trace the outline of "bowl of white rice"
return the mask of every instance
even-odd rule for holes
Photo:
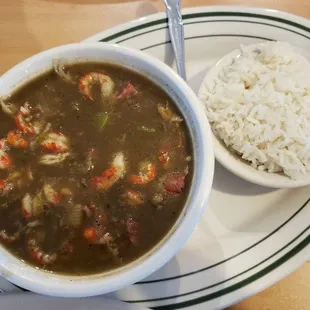
[[[215,138],[215,155],[217,160],[230,171],[248,181],[264,186],[279,188],[298,187],[310,184],[310,60],[309,53],[284,42],[269,42],[265,43],[243,46],[222,58],[207,74],[200,87],[198,97],[205,106],[205,110]]]

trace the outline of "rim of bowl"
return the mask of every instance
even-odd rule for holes
[[[110,273],[106,272],[92,275],[77,276],[49,273],[22,262],[1,246],[0,251],[0,273],[11,282],[35,292],[47,295],[67,297],[82,297],[98,295],[114,291],[138,281],[154,272],[172,258],[189,237],[197,224],[206,206],[213,182],[214,166],[213,140],[210,127],[200,102],[189,86],[168,66],[154,57],[139,51],[107,43],[76,43],[53,48],[35,55],[19,63],[0,77],[0,87],[14,76],[20,72],[31,70],[32,65],[40,61],[51,61],[57,58],[57,54],[75,51],[92,50],[105,51],[122,54],[133,62],[135,61],[156,71],[168,81],[168,85],[174,90],[175,94],[182,95],[184,104],[188,109],[194,121],[196,134],[196,139],[193,140],[193,129],[189,128],[194,151],[198,147],[199,154],[195,154],[194,169],[189,196],[182,213],[174,226],[162,240],[149,251],[146,255],[123,267],[116,269]],[[78,57],[94,59],[94,57],[76,55]],[[74,57],[68,57],[69,62]],[[164,85],[158,85],[164,89]]]
[[[277,173],[270,173],[266,171],[260,171],[254,168],[248,163],[242,160],[239,155],[236,154],[232,151],[222,142],[221,138],[217,137],[212,130],[214,142],[214,151],[216,160],[228,170],[237,176],[245,180],[258,185],[273,188],[295,188],[305,186],[310,184],[310,172],[307,173],[298,180],[294,180],[283,174]],[[233,50],[221,58],[216,64],[212,66],[203,79],[198,91],[198,97],[205,109],[204,97],[207,86],[218,74],[223,67],[230,64],[233,58],[240,55],[240,48],[238,48]],[[299,49],[294,46],[292,47],[299,51],[301,55],[309,59],[310,53]],[[252,47],[254,48],[265,44],[267,43],[255,43],[246,46],[247,48]],[[212,129],[211,123],[210,125]]]

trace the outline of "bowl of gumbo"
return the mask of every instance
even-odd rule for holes
[[[185,241],[198,219],[210,189],[213,171],[213,154],[205,154],[208,136],[203,140],[197,136],[209,135],[209,129],[196,114],[196,99],[188,87],[166,66],[141,53],[114,46],[93,44],[89,45],[71,45],[44,52],[25,61],[1,77],[0,83],[6,91],[1,90],[0,134],[0,230],[1,256],[6,258],[1,270],[4,275],[10,270],[8,280],[40,293],[62,296],[85,296],[108,292],[143,278],[168,260]],[[197,157],[203,157],[198,164],[204,166],[200,172],[196,172]],[[208,178],[203,179],[204,168],[209,164]],[[191,108],[187,102],[187,96],[194,97]],[[205,183],[205,193],[196,192]],[[156,263],[152,263],[156,255],[162,256]],[[86,288],[87,280],[91,285]],[[212,145],[207,151],[212,152]],[[24,269],[20,274],[18,268]]]

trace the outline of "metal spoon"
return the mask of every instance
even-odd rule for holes
[[[165,3],[168,18],[168,22],[169,30],[170,35],[173,49],[175,55],[177,70],[178,74],[186,81],[185,57],[184,46],[184,30],[180,8],[180,0],[164,0],[164,5]]]

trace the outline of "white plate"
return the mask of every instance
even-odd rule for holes
[[[202,310],[221,309],[269,286],[294,270],[310,257],[310,228],[309,224],[310,214],[310,187],[277,190],[265,188],[246,182],[235,176],[217,164],[214,183],[209,205],[199,225],[186,245],[173,259],[160,270],[142,282],[122,290],[109,296],[156,309],[189,309]],[[310,50],[310,22],[302,18],[272,10],[235,7],[202,7],[184,10],[186,61],[189,83],[196,92],[208,69],[223,56],[240,45],[275,40],[287,41],[302,48]],[[104,41],[113,42],[139,49],[151,54],[174,67],[173,55],[170,43],[165,14],[156,14],[111,29],[89,38],[87,42]],[[8,286],[5,290],[10,290],[9,284],[3,283]]]

